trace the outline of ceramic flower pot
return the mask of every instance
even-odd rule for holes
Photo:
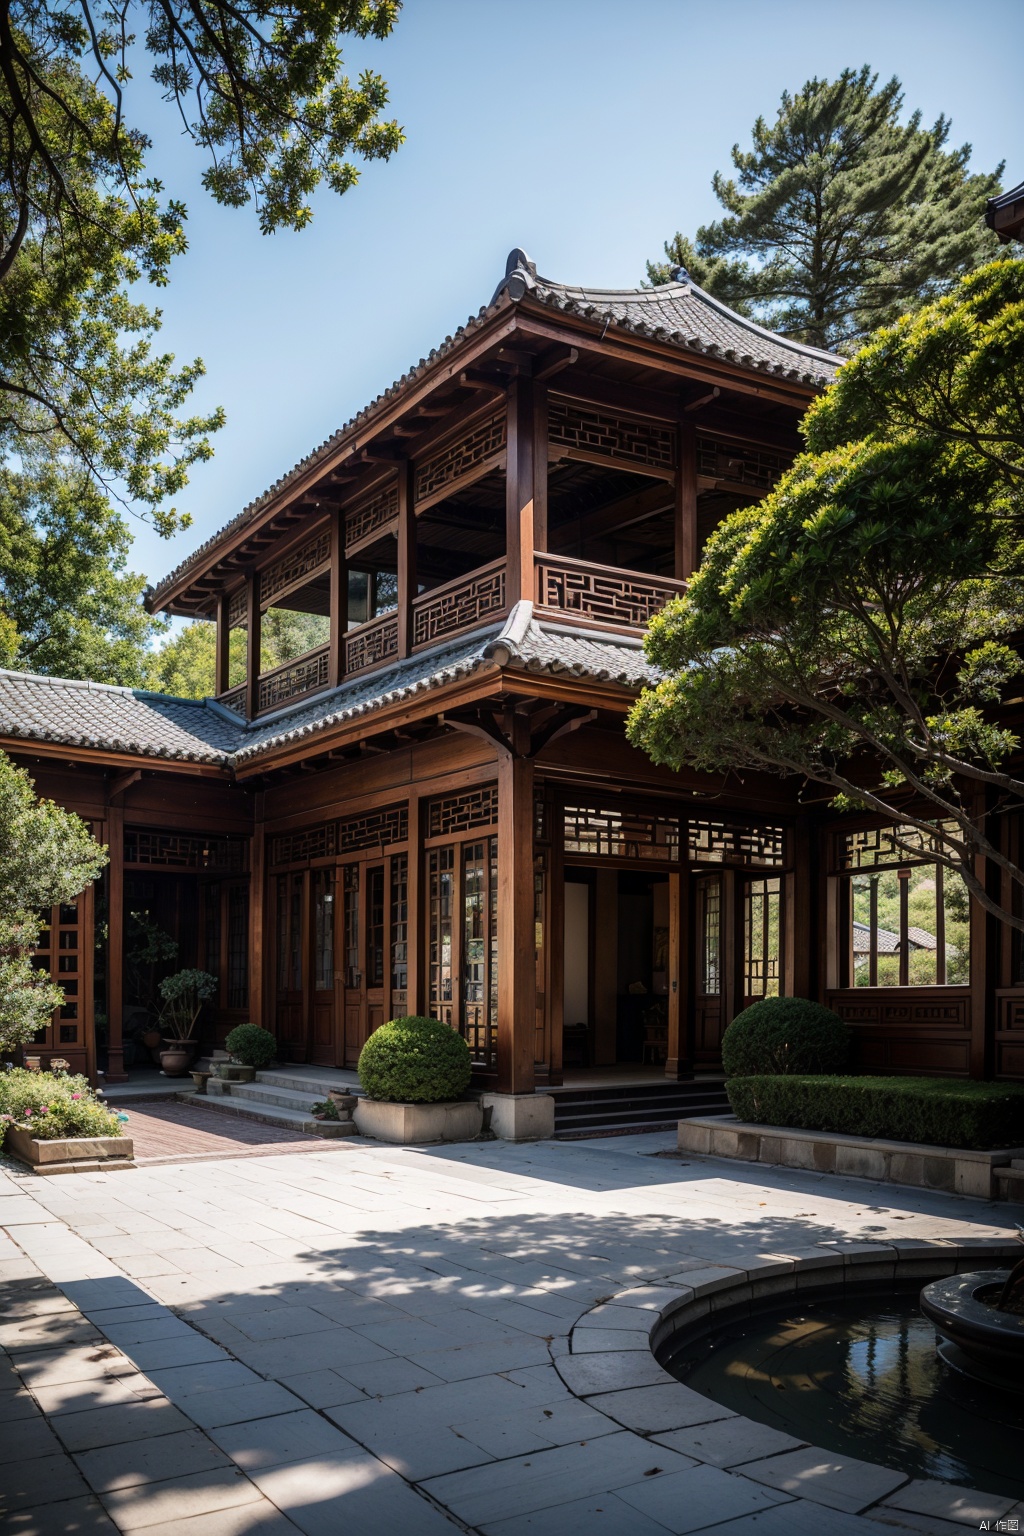
[[[188,1074],[195,1053],[196,1042],[190,1041],[165,1040],[164,1047],[159,1056],[161,1069],[166,1076],[179,1077]]]

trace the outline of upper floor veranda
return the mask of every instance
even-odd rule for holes
[[[815,393],[829,382],[839,359],[771,334],[734,313],[685,279],[650,291],[598,292],[549,283],[516,250],[489,306],[248,508],[147,595],[150,608],[217,622],[216,695],[223,705],[251,719],[501,620],[518,601],[530,600],[539,616],[571,626],[635,636],[685,584],[711,531],[729,512],[769,491],[799,449],[798,420]]]

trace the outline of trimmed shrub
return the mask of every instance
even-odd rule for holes
[[[471,1076],[471,1059],[468,1044],[454,1029],[432,1018],[408,1016],[385,1023],[372,1033],[363,1048],[358,1061],[358,1076],[368,1097],[383,1101],[435,1103],[460,1098],[468,1088]]]
[[[1024,1146],[1024,1085],[912,1077],[786,1076],[764,1075],[731,1078],[726,1085],[730,1103],[740,1121],[864,1136],[876,1139],[906,1141],[959,1149],[983,1149]]]
[[[757,1002],[739,1013],[725,1031],[722,1041],[723,1067],[728,1077],[763,1075],[839,1073],[846,1067],[849,1053],[850,1031],[838,1015],[818,1003],[800,998],[774,997]]]
[[[266,1067],[275,1058],[277,1047],[276,1037],[269,1031],[252,1023],[244,1023],[233,1028],[226,1037],[225,1046],[237,1063],[259,1069]]]
[[[94,1093],[85,1077],[17,1069],[0,1073],[0,1121],[4,1130],[10,1123],[28,1131],[36,1140],[57,1140],[69,1138],[121,1136],[124,1126]]]

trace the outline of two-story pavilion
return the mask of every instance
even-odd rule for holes
[[[829,819],[786,781],[662,771],[625,742],[622,719],[650,673],[641,648],[644,626],[694,571],[707,535],[728,512],[764,494],[794,457],[799,417],[840,360],[759,329],[686,280],[650,290],[599,292],[546,281],[518,249],[488,305],[151,590],[150,608],[217,624],[217,696],[200,702],[13,673],[0,675],[0,742],[51,796],[87,816],[112,852],[103,884],[52,916],[47,963],[68,992],[42,1048],[95,1070],[94,1017],[105,1019],[108,1081],[121,1077],[122,1019],[134,983],[124,944],[128,915],[141,909],[178,938],[180,958],[219,975],[218,1032],[248,1017],[275,1031],[286,1059],[351,1066],[373,1027],[399,1013],[431,1013],[465,1033],[482,1083],[508,1094],[561,1083],[563,1068],[643,1062],[673,1078],[717,1063],[722,1029],[745,1003],[776,990],[826,998],[855,1024],[861,1064],[879,1069],[1024,1076],[1024,974],[1015,944],[978,911],[946,941],[947,900],[937,866],[896,854],[883,829]],[[311,649],[262,671],[261,631],[274,609],[301,614]],[[902,876],[902,909],[886,918],[885,884]]]

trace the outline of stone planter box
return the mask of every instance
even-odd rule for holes
[[[216,1067],[216,1073],[219,1078],[226,1081],[246,1083],[255,1081],[256,1068],[231,1062],[217,1062]]]
[[[866,1137],[740,1122],[733,1115],[687,1119],[678,1123],[678,1146],[683,1151],[761,1163],[947,1191],[987,1200],[998,1198],[999,1190],[994,1171],[1024,1156],[1021,1148],[986,1150],[955,1149],[893,1140],[876,1140]]]
[[[8,1126],[3,1149],[28,1165],[38,1174],[50,1174],[113,1169],[132,1166],[133,1144],[130,1137],[100,1137],[37,1141],[28,1130]]]
[[[449,1101],[431,1104],[383,1102],[360,1097],[354,1110],[353,1117],[360,1134],[391,1143],[410,1145],[471,1140],[482,1132],[483,1112],[478,1100]]]

